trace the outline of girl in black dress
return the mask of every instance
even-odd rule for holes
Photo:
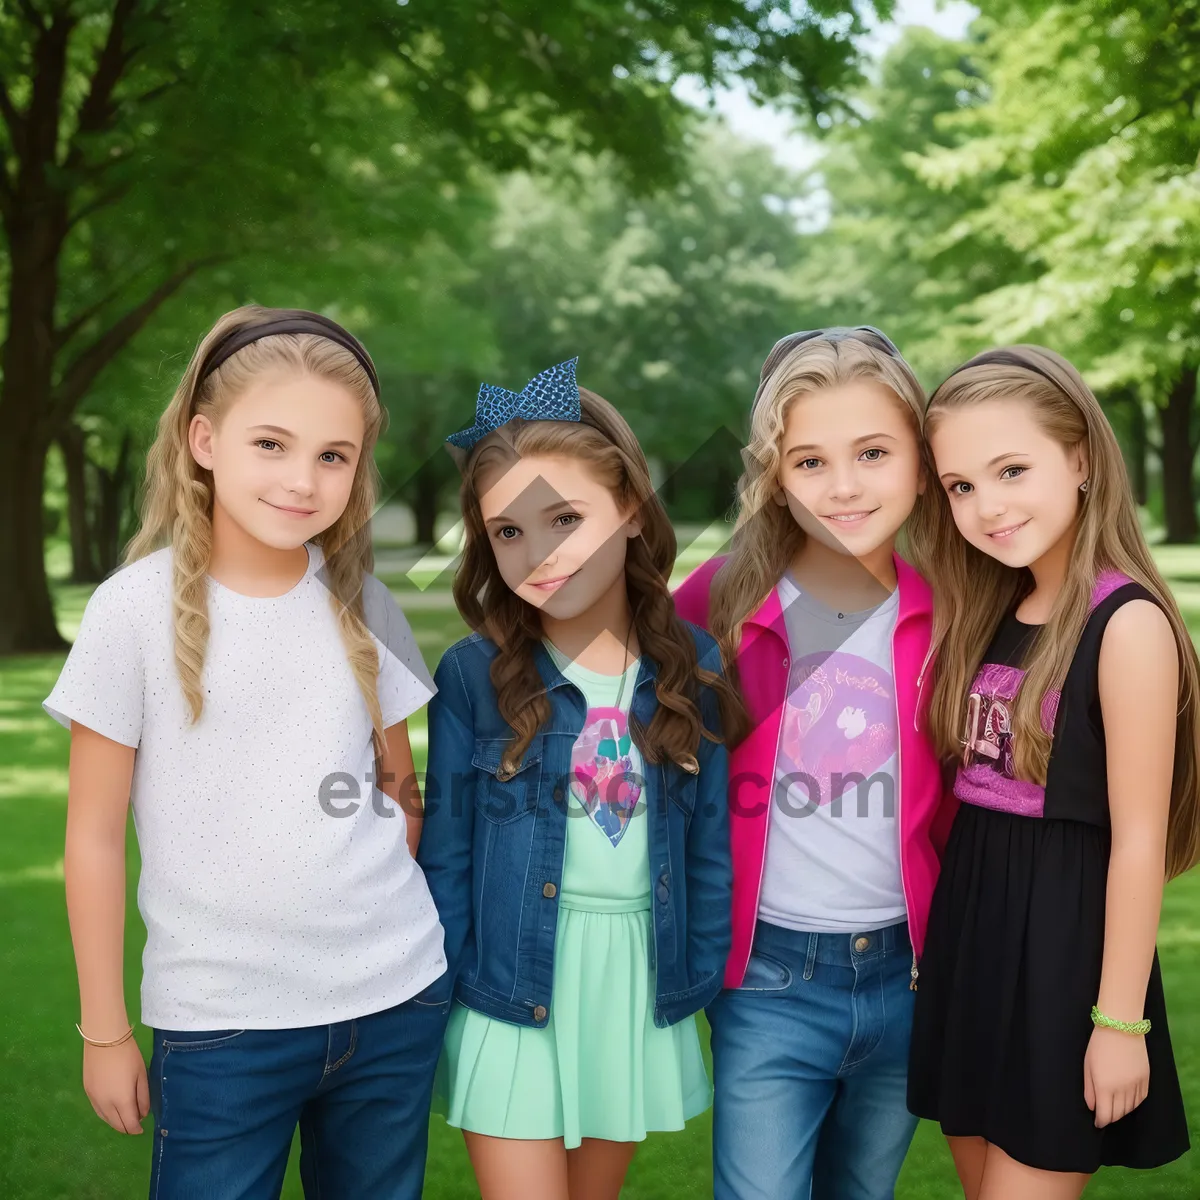
[[[914,557],[935,591],[934,679],[925,679],[928,727],[941,753],[954,759],[954,793],[960,802],[933,901],[914,1018],[908,1094],[912,1112],[941,1122],[968,1200],[1076,1200],[1101,1164],[1153,1169],[1187,1152],[1188,1130],[1171,1046],[1155,942],[1164,883],[1200,859],[1198,776],[1200,668],[1180,612],[1146,549],[1118,444],[1094,396],[1070,363],[1041,347],[1017,346],[980,354],[951,375],[930,400],[926,424],[937,501],[932,518],[911,531]]]

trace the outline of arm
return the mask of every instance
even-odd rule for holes
[[[725,744],[702,738],[697,753],[699,767],[695,806],[687,834],[686,859],[689,931],[711,954],[714,969],[722,973],[732,944],[732,856],[730,842],[728,792],[729,755]],[[708,689],[703,689],[700,699],[701,715],[708,730],[720,731],[717,697]],[[714,642],[707,652],[702,651],[700,666],[721,673],[718,650]]]
[[[451,977],[457,976],[473,924],[472,908],[474,801],[474,769],[471,764],[474,741],[473,715],[458,663],[450,653],[442,657],[434,678],[438,689],[428,708],[428,764],[424,824],[417,855],[445,932],[445,952]]]
[[[382,761],[379,789],[399,807],[406,820],[406,841],[410,855],[415,858],[423,821],[423,808],[421,791],[417,780],[406,720],[387,727],[385,731],[385,750]]]
[[[1099,664],[1099,691],[1105,731],[1112,841],[1107,883],[1105,939],[1101,982],[1096,1005],[1104,1015],[1129,1022],[1141,1019],[1154,952],[1165,878],[1165,853],[1174,756],[1179,663],[1171,625],[1160,609],[1149,601],[1137,600],[1125,604],[1111,617],[1102,642]],[[1098,1127],[1120,1119],[1144,1100],[1149,1086],[1149,1067],[1143,1038],[1099,1027],[1093,1031],[1085,1064],[1085,1095]]]
[[[125,853],[126,828],[135,751],[76,722],[72,722],[64,869],[67,908],[79,982],[82,1031],[94,1040],[107,1041],[119,1038],[129,1027],[123,984],[126,874]],[[131,1039],[116,1047],[83,1046],[83,1077],[85,1090],[96,1113],[119,1132],[142,1133],[140,1121],[150,1113],[146,1069],[138,1044]]]
[[[689,930],[699,943],[703,944],[713,970],[723,973],[732,943],[732,859],[730,846],[727,792],[728,753],[724,745],[703,740],[698,752],[699,770],[696,804],[688,831],[686,844]]]

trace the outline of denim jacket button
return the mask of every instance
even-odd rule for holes
[[[547,1015],[547,1009],[543,1006],[539,1005],[534,1008],[533,1014],[535,1021],[540,1023],[546,1019]]]
[[[557,891],[555,884],[551,882],[548,882],[543,885],[542,893],[545,898],[555,898]]]
[[[562,786],[555,786],[553,793],[553,797],[555,801],[561,803],[564,796],[564,792]]]

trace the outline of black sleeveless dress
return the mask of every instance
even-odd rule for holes
[[[1084,1100],[1083,1069],[1101,978],[1110,841],[1104,732],[1098,692],[1098,665],[1102,634],[1112,614],[1130,599],[1154,599],[1143,587],[1120,576],[1103,576],[1060,695],[1050,692],[1043,702],[1043,720],[1054,732],[1045,789],[1013,778],[1007,707],[1023,674],[1019,665],[1038,628],[1007,616],[993,637],[973,687],[967,726],[971,742],[954,784],[960,803],[935,891],[916,996],[907,1103],[912,1113],[939,1122],[946,1136],[982,1136],[1025,1165],[1046,1170],[1093,1173],[1103,1164],[1150,1169],[1173,1160],[1189,1150],[1188,1128],[1171,1045],[1157,952],[1149,978],[1144,1014],[1153,1024],[1146,1040],[1150,1069],[1148,1099],[1124,1118],[1100,1130]]]

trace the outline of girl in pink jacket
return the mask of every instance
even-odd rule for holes
[[[907,1060],[920,953],[944,837],[954,813],[919,714],[933,613],[927,583],[893,550],[898,531],[924,497],[927,477],[921,438],[925,394],[891,340],[869,326],[794,333],[776,344],[764,365],[753,409],[731,553],[698,567],[675,594],[678,613],[716,635],[744,695],[753,731],[731,753],[729,799],[734,870],[732,947],[723,991],[709,1010],[714,1066],[714,1189],[716,1200],[889,1200],[917,1122],[906,1106]]]

